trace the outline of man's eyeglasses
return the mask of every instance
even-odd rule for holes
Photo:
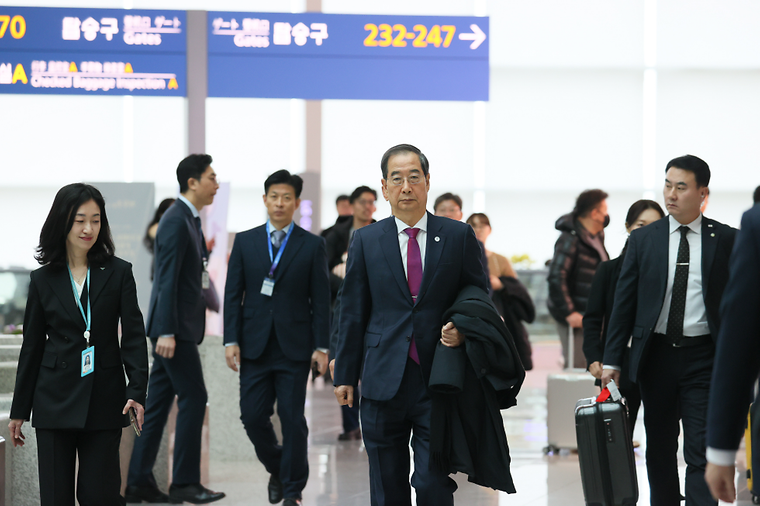
[[[407,177],[395,176],[387,180],[391,185],[396,186],[402,186],[405,180],[411,185],[415,185],[422,182],[424,178],[416,173],[411,175]]]

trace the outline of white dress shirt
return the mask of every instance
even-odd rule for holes
[[[710,334],[703,294],[702,269],[702,214],[686,226],[690,229],[686,236],[690,250],[688,279],[683,328],[683,335],[687,337],[694,337]],[[669,243],[668,278],[664,302],[655,329],[655,333],[666,334],[668,316],[670,308],[679,246],[682,234],[677,229],[682,225],[671,215],[669,219]]]
[[[710,334],[703,294],[702,273],[702,249],[701,232],[702,214],[686,226],[691,230],[686,235],[689,246],[689,269],[684,319],[683,336],[694,337]],[[669,237],[668,278],[664,302],[654,332],[666,335],[667,321],[671,303],[678,249],[680,244],[681,234],[677,229],[682,225],[671,215],[669,219]],[[620,370],[620,366],[616,364],[605,364],[602,369]]]
[[[409,228],[416,228],[420,229],[416,237],[419,246],[421,257],[421,264],[424,273],[425,262],[426,244],[428,218],[427,211],[422,218],[412,227],[411,227],[396,217],[394,217],[396,223],[403,268],[408,280],[407,251],[409,237],[404,231]]]
[[[200,217],[199,211],[197,209],[189,200],[182,195],[180,194],[177,199],[181,201],[189,207],[194,218],[196,218]]]

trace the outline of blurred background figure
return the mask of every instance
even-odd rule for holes
[[[456,221],[462,221],[463,215],[463,202],[461,196],[448,192],[437,197],[434,203],[434,214],[437,216],[447,217]],[[486,273],[488,294],[492,295],[492,289],[490,281],[490,274],[488,268],[488,262],[486,256],[484,243],[478,238],[478,242],[482,252],[481,261]]]
[[[614,302],[615,291],[627,248],[627,242],[619,257],[600,264],[593,279],[585,314],[583,318],[583,351],[588,365],[588,370],[597,380],[596,384],[601,385],[604,349],[609,322]],[[651,200],[639,200],[630,207],[626,216],[625,227],[628,233],[645,226],[664,217],[664,213],[659,204]],[[627,347],[623,357],[620,390],[627,401],[630,433],[632,438],[635,423],[641,402],[641,396],[637,385],[628,378],[629,347]]]
[[[154,253],[155,238],[157,233],[159,221],[168,208],[175,202],[175,198],[166,198],[161,202],[156,210],[153,218],[148,225],[143,242],[148,251],[153,255]],[[154,274],[155,267],[154,262],[151,262],[151,272],[150,277],[152,282]]]
[[[348,222],[353,214],[353,209],[350,203],[350,196],[343,194],[337,197],[336,202],[336,209],[338,213],[338,217],[334,225],[323,230],[320,235],[326,238],[328,235],[336,225]]]
[[[758,186],[755,190],[753,194],[753,203],[756,204],[760,203],[760,186]]]
[[[535,307],[527,290],[517,278],[517,274],[508,258],[492,251],[487,248],[487,241],[492,231],[489,218],[483,213],[474,213],[467,219],[467,223],[471,225],[479,242],[483,243],[488,266],[488,272],[493,293],[491,297],[504,321],[514,340],[525,370],[533,369],[532,351],[527,330],[522,322],[532,323],[535,318]]]
[[[609,259],[604,243],[604,229],[609,223],[609,218],[606,200],[609,194],[599,189],[585,190],[578,196],[572,213],[561,216],[554,227],[562,233],[557,241],[548,276],[549,297],[547,303],[549,311],[557,323],[557,328],[562,348],[565,368],[586,368],[582,347],[583,335],[582,322],[594,273],[600,263]],[[573,358],[569,357],[569,333],[573,334]]]

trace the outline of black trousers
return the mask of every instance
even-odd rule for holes
[[[376,401],[362,397],[360,413],[362,424],[362,431],[370,467],[371,506],[411,506],[411,492],[409,478],[410,465],[409,446],[411,435],[411,445],[414,452],[414,473],[410,481],[416,492],[418,506],[454,506],[453,495],[458,485],[444,472],[430,470],[430,428],[432,403],[419,365],[407,358],[404,374],[396,396],[387,401]]]
[[[173,359],[162,358],[155,353],[156,340],[152,340],[154,361],[151,370],[142,436],[136,438],[130,463],[127,481],[129,485],[146,486],[156,486],[153,471],[165,425],[176,394],[178,398],[178,410],[174,445],[172,483],[179,485],[200,483],[201,438],[207,400],[207,395],[197,343],[177,340]]]
[[[247,434],[254,446],[257,456],[269,473],[279,477],[283,486],[283,497],[300,499],[308,479],[309,469],[307,453],[308,445],[308,429],[304,413],[307,384],[310,368],[310,361],[293,361],[284,355],[273,330],[263,353],[258,359],[253,360],[242,358],[240,366],[240,397],[241,419]],[[275,400],[282,429],[283,440],[281,446],[278,442],[271,422]]]
[[[94,430],[36,429],[38,449],[40,496],[40,506],[75,506],[75,477],[76,457],[79,456],[79,469],[76,484],[76,498],[81,506],[103,506],[122,505],[124,500],[120,494],[121,482],[119,450],[122,429]]]
[[[659,336],[652,336],[652,342],[642,365],[638,378],[644,409],[644,420],[647,437],[646,461],[650,488],[650,506],[680,506],[681,498],[677,465],[678,440],[681,421],[684,428],[684,455],[687,466],[685,492],[687,506],[714,506],[718,504],[712,497],[704,479],[706,463],[706,426],[709,391],[715,350],[711,343],[690,347],[675,348]]]

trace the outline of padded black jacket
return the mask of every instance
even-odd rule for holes
[[[558,321],[564,323],[567,316],[576,311],[581,313],[585,312],[593,278],[598,266],[603,260],[598,250],[589,243],[590,234],[571,213],[557,219],[555,227],[561,234],[555,245],[555,250],[548,276],[549,295],[547,303],[550,314]],[[600,237],[602,246],[604,242],[604,233],[602,230]]]

